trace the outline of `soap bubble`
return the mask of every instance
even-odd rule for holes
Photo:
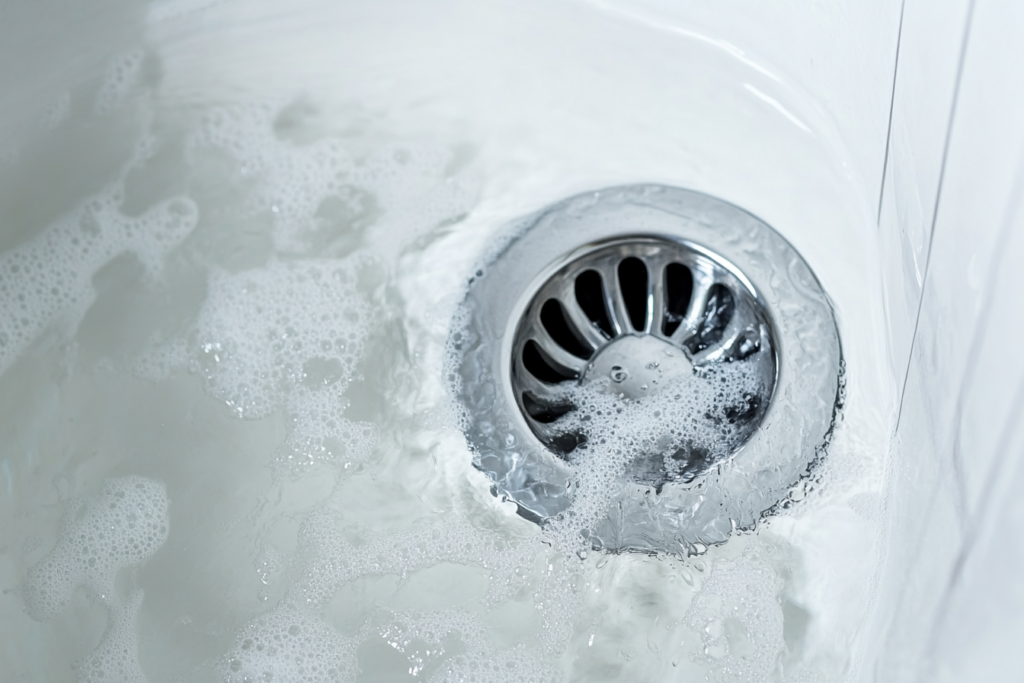
[[[120,569],[139,565],[159,549],[166,539],[169,531],[168,500],[164,484],[143,477],[132,476],[107,480],[101,495],[74,503],[69,510],[56,547],[29,570],[25,588],[26,609],[32,618],[43,621],[54,617],[66,607],[75,589],[81,586],[88,588],[107,604],[114,604],[114,580]]]

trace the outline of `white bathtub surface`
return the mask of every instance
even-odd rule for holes
[[[658,2],[270,2],[175,0],[136,6],[109,1],[85,15],[51,4],[12,3],[0,27],[0,460],[0,667],[17,681],[126,680],[172,681],[257,680],[471,681],[922,681],[1008,678],[1023,609],[1010,577],[1020,570],[1020,371],[1010,340],[1016,339],[1021,221],[1022,100],[1015,36],[1024,19],[1011,3],[979,0],[935,8],[924,2],[701,5]],[[487,478],[475,471],[446,394],[443,361],[450,319],[479,255],[513,219],[580,191],[638,182],[685,186],[733,201],[776,227],[804,255],[835,304],[846,364],[846,404],[827,457],[776,515],[697,558],[570,553],[489,494]],[[138,510],[159,522],[166,499],[165,539],[116,507],[133,490],[154,492]],[[34,44],[48,45],[38,63],[17,67]]]

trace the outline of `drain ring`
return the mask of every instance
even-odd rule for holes
[[[494,493],[517,503],[520,515],[542,524],[568,510],[572,500],[572,452],[586,442],[586,433],[558,432],[559,417],[574,407],[561,388],[600,381],[628,401],[651,389],[653,378],[675,387],[710,364],[749,366],[760,383],[726,451],[702,458],[682,458],[678,469],[641,466],[632,470],[617,499],[608,501],[611,513],[589,532],[593,545],[615,551],[692,552],[727,539],[733,529],[748,528],[782,500],[813,463],[827,442],[837,414],[842,352],[831,307],[809,267],[778,233],[737,207],[699,193],[660,186],[630,186],[570,198],[519,223],[507,243],[488,258],[472,280],[450,343],[454,390],[465,410],[465,432],[474,452],[474,465],[492,479]],[[578,291],[581,274],[600,275],[604,314]],[[679,350],[669,367],[652,370],[644,355]],[[679,282],[690,276],[691,294],[682,306]],[[666,269],[677,266],[674,286]]]

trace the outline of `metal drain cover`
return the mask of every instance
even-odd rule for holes
[[[612,550],[691,552],[725,540],[734,529],[750,527],[805,475],[828,441],[836,415],[841,379],[841,349],[830,305],[808,266],[782,237],[748,213],[719,200],[683,189],[636,185],[574,197],[521,222],[503,249],[489,256],[471,283],[451,340],[452,380],[465,412],[465,431],[475,454],[475,465],[492,479],[495,493],[516,502],[521,515],[542,524],[568,513],[578,492],[581,468],[603,467],[592,459],[628,452],[626,459],[613,467],[619,482],[602,505],[608,511],[586,531],[592,545]]]
[[[632,480],[659,486],[671,480],[690,480],[745,443],[763,418],[774,387],[776,368],[768,316],[755,292],[742,283],[735,268],[682,241],[650,237],[626,237],[585,247],[543,284],[531,301],[515,333],[512,354],[511,383],[522,414],[536,436],[558,454],[567,456],[588,442],[587,430],[558,418],[578,408],[565,383],[593,386],[629,402],[668,393],[694,394],[694,384],[716,381],[706,369],[714,365],[744,361],[759,378],[727,403],[717,406],[694,406],[700,411],[689,419],[709,422],[705,427],[715,432],[716,459],[705,444],[676,444],[667,462],[659,470],[641,462],[629,468]]]

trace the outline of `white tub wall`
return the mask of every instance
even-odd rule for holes
[[[877,211],[902,5],[900,0],[866,0],[854,3],[843,0],[819,0],[810,4],[804,0],[733,0],[729,2],[702,2],[670,0],[587,0],[596,7],[613,7],[657,25],[684,32],[698,33],[736,50],[809,98],[841,136],[849,178],[865,192],[872,211]]]
[[[927,0],[905,0],[899,40],[900,48],[892,97],[892,109],[879,212],[881,251],[896,257],[882,259],[887,267],[885,275],[893,373],[901,378],[905,373],[924,277],[933,224],[944,151],[960,60],[964,30],[970,0],[947,0],[937,3]]]
[[[1019,311],[1024,281],[1019,263],[1024,262],[1024,82],[1024,55],[1018,39],[1024,27],[1024,5],[1007,0],[956,1],[939,5],[921,0],[906,0],[888,169],[880,221],[894,372],[898,372],[904,352],[909,358],[898,425],[890,455],[884,547],[887,556],[880,570],[874,622],[868,629],[865,665],[858,679],[884,681],[1018,680],[1024,657],[1014,644],[1024,639],[1024,591],[1017,586],[1024,569],[1024,516],[1018,492],[1024,484],[1019,421],[1024,362],[1013,346],[1024,330]]]

